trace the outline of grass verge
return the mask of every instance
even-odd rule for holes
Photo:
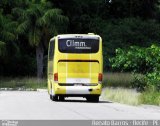
[[[140,92],[139,94],[136,90],[124,88],[114,88],[108,87],[110,88],[105,88],[103,93],[105,94],[102,95],[104,99],[109,100],[120,103],[132,105],[137,105],[141,104],[139,100]]]
[[[47,83],[46,79],[43,79],[39,80],[36,78],[31,77],[19,78],[2,78],[1,76],[0,81],[0,88],[10,88],[15,90],[19,89],[26,90],[24,89],[29,89],[36,90],[38,88],[45,88],[47,87]]]
[[[160,92],[156,91],[146,91],[142,93],[139,98],[141,103],[144,104],[156,105],[160,106]]]
[[[134,89],[120,88],[106,87],[108,88],[104,88],[103,95],[102,95],[105,100],[109,100],[115,102],[131,105],[135,105],[135,106],[143,104],[153,105],[157,105],[160,106],[160,92],[156,91],[150,91],[148,90],[144,92],[140,93],[139,93],[135,90]]]
[[[150,87],[150,90],[146,90],[145,92],[139,93],[136,90],[132,89],[131,89],[135,80],[135,78],[133,74],[129,73],[104,73],[104,82],[103,80],[104,93],[103,97],[108,100],[110,100],[116,102],[132,105],[148,104],[153,105],[159,105],[160,107],[160,92],[153,90]],[[144,75],[137,74],[138,77],[142,77]],[[138,81],[137,83],[139,83]]]

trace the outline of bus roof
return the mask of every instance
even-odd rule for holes
[[[95,34],[90,33],[88,34],[64,34],[58,35],[50,39],[52,40],[56,37],[63,39],[72,38],[81,38],[86,39],[84,38],[96,39],[100,37],[99,35],[95,35]]]

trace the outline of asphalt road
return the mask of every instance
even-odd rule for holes
[[[73,120],[82,119],[88,120],[101,119],[107,120],[105,119],[160,119],[160,107],[141,106],[137,107],[125,105],[124,104],[114,103],[107,101],[105,101],[101,99],[99,103],[90,103],[86,102],[86,99],[80,98],[66,98],[66,101],[62,102],[54,102],[50,100],[48,95],[46,91],[0,91],[0,120],[9,119],[17,120],[20,119],[28,120],[32,119],[37,120],[47,120],[56,120],[69,119]]]

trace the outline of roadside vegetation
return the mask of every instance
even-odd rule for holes
[[[47,87],[47,83],[46,79],[42,79],[40,80],[36,78],[29,77],[21,78],[4,78],[0,77],[0,90],[30,90],[35,91],[40,88],[42,88],[42,89]]]
[[[134,105],[139,105],[141,104],[139,98],[139,96],[142,94],[136,91],[138,90],[132,88],[133,80],[134,82],[134,77],[132,73],[120,73],[116,72],[114,73],[106,73],[104,74],[103,87],[104,87],[103,90],[102,98],[106,100],[113,101],[113,102],[117,102],[125,104]]]
[[[144,92],[140,95],[139,100],[140,98],[140,103],[147,104],[156,105],[160,106],[160,92],[152,90],[153,91],[150,90],[148,90]]]
[[[142,95],[135,90],[136,89],[132,89],[121,87],[115,87],[117,88],[113,87],[115,88],[111,87],[108,87],[104,89],[103,95],[102,95],[105,100],[107,100],[120,103],[132,105],[139,105],[143,103],[141,101],[140,103],[139,96]]]
[[[139,88],[135,88],[135,85],[140,84],[140,87],[142,87],[147,84],[142,84],[142,83],[144,80],[144,76],[140,74],[134,75],[136,74],[128,73],[105,73],[104,75],[103,88],[103,92],[102,97],[103,99],[115,102],[132,105],[139,105],[143,104],[158,105],[160,106],[160,92],[156,90],[155,90],[154,86],[150,86],[146,89],[144,91],[140,91]],[[139,82],[140,80],[137,81],[137,78],[141,79],[142,82]]]
[[[116,56],[110,59],[110,61],[114,70],[118,70],[124,72],[132,72],[133,74],[134,79],[129,81],[128,83],[128,87],[138,90],[136,91],[141,93],[139,97],[136,98],[138,98],[140,103],[143,104],[151,104],[160,105],[160,47],[156,45],[152,45],[151,47],[145,48],[140,47],[136,46],[132,46],[128,49],[116,49]],[[115,95],[111,97],[113,100],[117,99],[123,102],[120,97],[121,97],[121,93],[123,95],[123,92],[123,91],[120,93],[114,93]],[[126,96],[123,100],[126,101],[128,95],[129,96],[131,95],[130,94],[126,95],[123,96]],[[117,98],[116,94],[118,94],[119,99]],[[121,78],[120,76],[118,77],[123,79],[123,75]],[[117,80],[116,76],[115,75],[115,80]],[[124,87],[120,85],[119,85],[119,87]],[[124,79],[124,83],[126,79]],[[113,85],[115,85],[114,83],[113,81]],[[119,92],[118,88],[117,91],[118,92]],[[127,75],[126,78],[128,78]],[[125,82],[124,85],[126,85]]]
[[[148,90],[143,92],[138,92],[134,89],[125,88],[121,87],[107,87],[102,90],[104,90],[103,92],[103,96],[102,94],[103,99],[115,102],[131,105],[136,105],[134,106],[145,104],[153,105],[157,105],[160,106],[160,93],[156,91],[152,91]]]

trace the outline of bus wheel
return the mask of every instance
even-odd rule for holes
[[[52,95],[50,95],[50,100],[52,100]]]
[[[55,96],[51,96],[53,97],[53,101],[58,101],[58,96],[56,94]]]
[[[59,101],[64,101],[65,100],[64,96],[59,96]]]
[[[86,97],[87,101],[90,102],[99,102],[99,96],[90,96]]]
[[[58,96],[54,96],[50,95],[50,99],[53,101],[58,101]]]

